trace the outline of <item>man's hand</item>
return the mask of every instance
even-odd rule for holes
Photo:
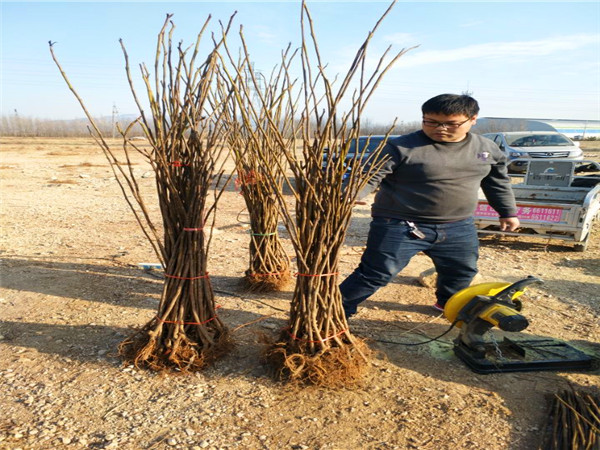
[[[500,230],[503,231],[513,231],[517,229],[520,225],[520,220],[516,217],[510,217],[508,218],[501,218],[499,219],[500,225]]]

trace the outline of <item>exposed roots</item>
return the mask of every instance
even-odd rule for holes
[[[229,352],[233,345],[228,332],[221,333],[209,347],[195,342],[186,335],[182,335],[175,341],[166,343],[164,339],[159,340],[155,328],[155,321],[151,321],[143,328],[119,344],[118,350],[123,359],[138,368],[148,369],[160,372],[164,371],[181,373],[198,371],[208,366]]]
[[[362,381],[370,367],[369,358],[372,352],[364,342],[354,337],[352,344],[345,344],[341,347],[337,345],[323,349],[315,354],[310,354],[307,344],[295,341],[279,342],[272,344],[263,353],[264,360],[273,372],[274,377],[278,380],[290,383],[332,388],[341,388],[355,385]]]
[[[246,289],[253,292],[270,292],[282,290],[290,284],[291,279],[291,273],[288,269],[279,273],[267,274],[262,274],[254,273],[247,269],[244,279],[244,284]]]

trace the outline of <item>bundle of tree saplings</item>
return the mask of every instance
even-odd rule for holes
[[[293,111],[285,101],[287,98],[280,93],[291,88],[282,67],[273,70],[269,79],[265,79],[262,73],[253,71],[253,67],[246,58],[235,62],[232,58],[228,51],[229,61],[236,65],[236,72],[232,77],[225,71],[222,76],[221,95],[227,100],[230,110],[227,116],[227,133],[229,146],[236,158],[237,168],[236,186],[243,197],[249,214],[250,235],[249,256],[249,266],[245,273],[246,286],[253,291],[271,291],[278,290],[288,284],[291,278],[290,261],[278,233],[279,207],[274,191],[283,187],[284,170],[275,171],[270,179],[265,172],[271,168],[284,168],[285,159],[280,147],[274,144],[275,137],[271,128],[268,124],[269,120],[274,120],[283,136],[290,137],[287,142],[291,148],[295,145]],[[231,83],[236,83],[236,89],[231,87]],[[262,151],[267,148],[273,151]],[[231,95],[237,91],[238,95]]]
[[[145,235],[152,245],[164,269],[164,285],[157,313],[139,330],[120,344],[120,353],[137,366],[158,370],[192,371],[200,369],[228,350],[230,346],[229,333],[219,317],[207,265],[207,260],[214,222],[215,207],[228,181],[224,166],[226,158],[222,136],[221,116],[227,111],[223,105],[216,102],[211,87],[217,72],[219,42],[211,41],[209,55],[198,63],[200,44],[211,17],[205,21],[194,45],[184,49],[181,42],[176,48],[171,42],[175,28],[169,14],[158,35],[153,78],[144,63],[140,67],[151,114],[148,118],[134,88],[127,52],[121,41],[130,87],[141,116],[125,130],[120,129],[123,140],[122,153],[114,151],[105,140],[51,50],[53,57],[69,87],[78,99],[93,127],[92,134],[107,156],[124,195]],[[162,223],[162,227],[151,218],[131,163],[131,155],[136,151],[142,154],[154,170]],[[140,123],[149,144],[146,148],[128,138],[128,131],[135,123]],[[124,160],[119,159],[117,153],[124,155]]]
[[[571,388],[553,396],[549,413],[548,420],[543,439],[540,449],[549,450],[596,449],[600,448],[600,395],[575,389]]]
[[[357,195],[384,162],[378,156],[380,149],[375,150],[363,168],[355,163],[365,156],[364,150],[355,155],[350,168],[347,159],[351,141],[360,135],[360,114],[385,73],[402,54],[404,50],[389,58],[387,50],[379,59],[370,76],[366,76],[366,50],[373,33],[390,10],[390,6],[363,43],[336,91],[325,71],[326,64],[321,60],[310,12],[303,1],[301,19],[302,43],[300,51],[302,80],[299,106],[295,108],[293,89],[282,90],[280,95],[288,97],[287,103],[294,111],[290,116],[299,122],[300,152],[290,146],[276,119],[267,111],[269,120],[256,122],[256,126],[275,137],[257,150],[262,161],[268,161],[269,152],[282,151],[293,179],[287,186],[291,191],[295,202],[292,208],[288,207],[284,193],[279,185],[272,183],[294,248],[298,266],[288,325],[265,351],[265,357],[278,379],[315,385],[344,386],[359,381],[369,366],[369,348],[351,333],[343,311],[338,276],[339,257]],[[282,167],[263,165],[269,179],[276,180]],[[261,91],[252,86],[244,88],[233,87],[238,96],[253,90],[261,95]],[[291,69],[284,55],[282,66],[291,80]],[[343,101],[350,104],[346,112],[339,113]],[[242,83],[247,80],[238,71],[238,80]],[[247,121],[259,116],[257,111]]]

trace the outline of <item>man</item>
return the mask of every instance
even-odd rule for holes
[[[436,302],[432,307],[441,312],[447,300],[456,292],[468,286],[477,272],[478,238],[472,215],[477,205],[479,187],[481,187],[489,203],[500,215],[501,230],[513,231],[519,226],[515,201],[506,167],[506,157],[492,141],[469,132],[476,120],[479,109],[477,101],[466,95],[443,94],[430,99],[422,105],[422,130],[390,140],[380,154],[388,160],[358,196],[359,201],[379,186],[372,208],[372,220],[365,250],[359,266],[340,286],[347,318],[356,313],[357,306],[398,274],[418,252],[422,252],[431,258],[437,271]]]

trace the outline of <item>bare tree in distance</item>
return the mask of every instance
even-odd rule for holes
[[[510,131],[525,131],[529,130],[528,120],[524,119],[495,119],[479,118],[472,130],[474,133],[479,134],[492,133]]]
[[[385,135],[391,127],[391,135],[404,135],[421,129],[421,123],[417,121],[407,122],[387,123],[389,124],[376,123],[368,119],[366,119],[361,122],[361,134],[366,136],[371,135]]]

